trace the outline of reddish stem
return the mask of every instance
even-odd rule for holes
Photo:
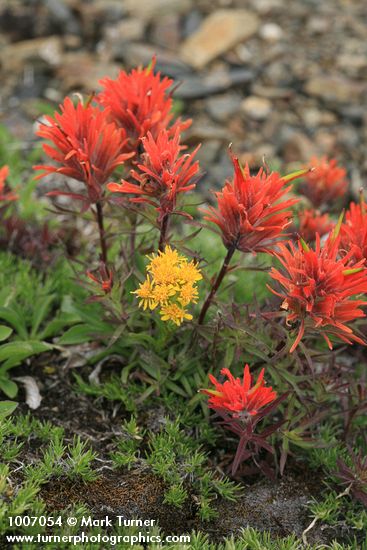
[[[130,245],[130,254],[132,259],[133,259],[135,254],[136,240],[137,219],[137,216],[135,212],[132,212],[131,215],[132,216],[131,221]]]
[[[168,228],[169,222],[169,215],[165,214],[162,219],[160,231],[160,236],[158,248],[159,251],[163,252],[166,242]]]
[[[199,316],[198,323],[199,325],[203,324],[204,319],[206,314],[217,291],[228,269],[230,261],[236,249],[236,245],[232,245],[232,247],[228,249],[227,253],[222,266],[212,286],[211,290],[206,299],[204,303],[201,311]]]
[[[101,258],[102,262],[107,263],[107,246],[104,226],[103,205],[99,200],[97,203],[96,201],[96,215],[99,233],[101,252]]]

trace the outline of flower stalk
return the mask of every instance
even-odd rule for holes
[[[165,214],[162,219],[160,229],[160,236],[158,248],[159,251],[163,252],[166,244],[167,238],[167,233],[169,225],[169,215]]]
[[[105,265],[107,262],[107,249],[106,236],[105,232],[104,223],[103,206],[101,200],[96,203],[96,216],[99,233],[100,244],[101,252],[101,260]]]
[[[223,280],[226,273],[227,273],[230,262],[234,253],[236,249],[236,245],[234,243],[227,251],[223,264],[218,274],[204,303],[199,316],[198,323],[199,325],[203,324],[206,314]]]

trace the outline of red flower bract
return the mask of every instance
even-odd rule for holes
[[[9,167],[6,165],[0,169],[0,201],[13,201],[17,199],[18,197],[16,194],[10,191],[5,191],[5,181],[8,176],[9,172]]]
[[[363,200],[362,200],[360,204],[351,203],[349,209],[346,213],[345,222],[342,224],[340,232],[341,236],[341,248],[347,251],[352,251],[352,256],[353,260],[358,262],[364,258],[367,260],[367,212],[366,208],[367,206]]]
[[[337,165],[337,161],[334,159],[329,160],[325,157],[319,158],[313,157],[310,161],[308,165],[311,169],[307,174],[303,183],[300,187],[300,191],[310,200],[315,207],[319,207],[323,204],[326,204],[339,198],[345,195],[348,185],[346,178],[346,173],[345,169]]]
[[[75,107],[70,98],[66,98],[61,106],[61,113],[55,113],[54,118],[46,116],[47,124],[43,124],[36,134],[53,142],[54,147],[44,143],[43,148],[46,153],[57,165],[38,165],[33,168],[37,170],[44,170],[46,174],[41,174],[38,179],[49,173],[56,172],[83,182],[86,186],[88,194],[88,203],[95,203],[103,197],[103,186],[117,166],[121,165],[127,159],[131,157],[133,153],[121,153],[126,143],[125,131],[117,128],[115,124],[107,121],[106,114],[97,107],[88,103],[84,106],[80,101]],[[83,195],[70,194],[81,201],[86,199]],[[48,193],[54,195],[69,194],[58,191]]]
[[[321,215],[320,212],[311,209],[305,210],[298,213],[299,223],[299,233],[302,238],[307,242],[315,240],[317,233],[321,237],[331,231],[335,224],[333,223],[328,214]]]
[[[218,409],[228,411],[235,417],[245,417],[248,415],[253,416],[257,414],[261,408],[275,400],[277,395],[272,389],[272,387],[265,387],[264,376],[264,369],[262,369],[256,383],[252,387],[252,378],[250,374],[249,366],[246,364],[244,368],[244,375],[242,380],[235,378],[227,368],[221,369],[221,373],[229,378],[223,383],[218,382],[212,374],[208,377],[215,387],[215,390],[206,389],[201,391],[210,396],[209,402],[209,406],[214,409]]]
[[[242,168],[237,157],[232,157],[234,168],[234,176],[233,181],[227,181],[221,192],[215,193],[218,203],[218,208],[210,207],[206,212],[205,219],[214,223],[220,228],[224,244],[228,249],[236,248],[244,252],[270,252],[281,236],[283,230],[289,225],[292,214],[287,208],[296,203],[298,199],[289,199],[279,202],[291,188],[285,178],[283,178],[277,173],[266,174],[262,168],[256,176],[251,176],[248,165]]]
[[[352,330],[346,323],[365,315],[360,306],[367,304],[365,300],[351,298],[367,291],[367,271],[364,265],[364,260],[350,267],[350,253],[340,258],[338,246],[340,241],[333,233],[322,248],[320,244],[320,239],[317,234],[315,249],[311,249],[301,240],[296,245],[291,242],[278,244],[278,251],[274,254],[283,266],[283,270],[272,268],[269,275],[285,289],[279,292],[270,288],[270,290],[283,299],[282,308],[287,310],[287,323],[300,322],[298,335],[291,348],[291,353],[296,348],[307,329],[321,333],[331,349],[330,334],[349,344],[353,342],[364,344],[363,340],[354,334]]]
[[[155,61],[154,57],[149,67],[133,69],[129,74],[124,71],[120,72],[116,80],[106,78],[101,80],[100,83],[104,89],[98,96],[98,101],[107,108],[116,124],[125,130],[128,140],[124,150],[137,151],[140,142],[140,138],[144,137],[150,132],[155,140],[159,133],[162,129],[167,129],[171,137],[177,129],[181,132],[191,124],[191,120],[183,122],[179,119],[170,126],[173,116],[170,112],[172,107],[172,98],[169,90],[174,82],[166,76],[162,78],[159,72],[154,74]]]
[[[178,194],[188,192],[195,187],[200,164],[193,160],[198,148],[193,153],[180,155],[180,151],[184,148],[180,143],[179,130],[171,139],[167,130],[161,130],[156,140],[150,132],[142,141],[144,146],[143,163],[138,165],[140,172],[132,170],[130,175],[139,183],[136,184],[123,180],[121,184],[111,183],[107,186],[110,191],[121,193],[135,194],[139,196],[130,198],[131,202],[143,202],[154,205],[159,213],[159,222],[165,215],[174,213]]]
[[[104,262],[101,262],[99,268],[93,272],[88,270],[86,274],[88,278],[100,287],[104,294],[108,294],[111,292],[113,285],[113,273],[108,268]]]

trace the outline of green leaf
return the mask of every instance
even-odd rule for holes
[[[84,343],[91,341],[93,339],[92,334],[92,329],[89,325],[83,324],[78,324],[68,329],[63,335],[57,342],[60,345],[72,345]]]
[[[189,397],[188,396],[186,392],[179,386],[173,382],[169,380],[168,379],[165,383],[166,387],[172,391],[173,392],[185,398]]]
[[[4,320],[12,326],[16,331],[18,335],[22,340],[27,340],[28,336],[26,325],[23,318],[14,310],[8,307],[0,307],[0,319]]]
[[[16,383],[11,380],[6,376],[0,376],[0,389],[4,394],[5,392],[6,396],[12,399],[16,396],[18,391],[18,387]]]
[[[290,182],[301,177],[311,171],[308,169],[301,169],[284,176],[282,176],[282,180],[283,180],[286,182]]]
[[[44,342],[34,341],[20,342],[22,341],[18,341],[0,345],[0,362],[6,361],[0,368],[0,373],[19,364],[25,359],[31,356],[53,349],[53,346]]]
[[[54,301],[55,295],[52,294],[47,296],[43,296],[39,299],[38,299],[34,305],[32,320],[31,327],[31,338],[35,338],[38,330],[43,321],[45,321],[49,312],[51,308],[52,302]]]
[[[2,419],[11,414],[12,414],[18,405],[18,403],[11,401],[0,401],[0,419]]]
[[[4,325],[0,325],[0,342],[5,340],[9,338],[13,331],[13,329],[9,327]]]
[[[42,332],[39,336],[41,340],[43,340],[57,335],[61,333],[65,327],[72,325],[80,321],[80,318],[73,314],[66,313],[62,313],[58,316],[48,323]]]

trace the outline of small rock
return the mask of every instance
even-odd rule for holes
[[[341,111],[342,116],[349,120],[353,124],[358,127],[362,127],[365,121],[367,121],[366,110],[362,105],[354,105],[346,105]]]
[[[76,89],[80,89],[89,94],[99,88],[99,80],[107,75],[111,78],[115,78],[120,70],[120,66],[116,64],[103,62],[95,55],[84,52],[74,53],[68,53],[63,56],[63,62],[58,72],[58,76],[61,80],[64,88],[67,91]]]
[[[144,23],[142,19],[134,18],[128,18],[124,19],[113,25],[106,26],[104,33],[106,41],[113,47],[116,43],[123,43],[131,41],[135,41],[140,40],[143,36],[145,27]]]
[[[241,98],[239,94],[233,93],[229,93],[227,94],[211,97],[207,100],[206,105],[209,115],[210,113],[211,118],[218,122],[227,122],[229,118],[239,112],[241,103]]]
[[[206,66],[211,61],[235,46],[239,43],[251,37],[257,32],[259,25],[258,17],[254,14],[245,10],[237,9],[239,10],[218,10],[211,14],[204,20],[199,29],[184,42],[181,48],[181,55],[184,60],[195,68],[200,69]]]
[[[318,15],[319,16],[312,16],[308,21],[306,26],[311,35],[323,34],[330,31],[330,20],[323,18]]]
[[[154,43],[160,46],[168,49],[173,50],[177,48],[179,44],[181,36],[180,35],[180,19],[178,14],[167,14],[157,19],[154,25],[151,38]]]
[[[67,34],[63,36],[63,44],[65,49],[68,50],[76,50],[82,47],[82,37],[74,34]]]
[[[81,30],[80,25],[77,19],[74,15],[71,9],[64,0],[46,0],[45,3],[50,13],[52,20],[61,27],[62,25],[62,30],[63,34],[68,33],[77,35],[81,35]]]
[[[261,121],[266,119],[269,115],[272,109],[272,105],[270,101],[266,98],[254,96],[250,96],[242,101],[241,105],[241,109],[250,119]]]
[[[243,63],[247,64],[251,64],[253,61],[253,53],[248,47],[246,44],[239,44],[235,49],[235,53],[240,61]]]
[[[282,39],[283,35],[283,31],[281,27],[275,23],[267,23],[263,25],[262,25],[259,31],[259,34],[262,39],[268,42],[276,42]]]
[[[285,99],[289,100],[295,94],[295,90],[291,88],[283,88],[267,86],[264,86],[260,84],[254,84],[252,88],[254,95],[264,97],[270,99]]]
[[[354,150],[358,147],[359,143],[359,137],[358,133],[354,127],[350,126],[343,126],[338,129],[336,136],[337,142],[342,145],[347,149]]]
[[[192,34],[199,28],[203,18],[202,13],[195,9],[189,12],[184,21],[182,31],[183,37],[185,38]]]
[[[327,126],[335,124],[337,122],[337,118],[333,112],[327,111],[320,111],[318,108],[306,108],[302,111],[301,115],[306,127],[309,128],[316,128],[319,126],[323,125]]]
[[[174,13],[181,14],[187,13],[191,7],[191,0],[144,0],[144,2],[140,2],[136,0],[123,0],[123,4],[128,13],[146,20],[150,20],[160,16]]]
[[[8,70],[15,71],[23,70],[24,65],[27,60],[39,59],[51,66],[56,66],[60,65],[62,54],[62,43],[60,38],[56,36],[22,41],[15,43],[9,44],[2,49],[0,57],[1,62],[4,73]]]
[[[126,15],[126,10],[121,0],[95,0],[92,2],[78,2],[78,7],[81,11],[83,15],[84,24],[87,24],[91,26],[101,25],[101,23],[113,23]]]
[[[203,142],[195,158],[204,166],[210,165],[215,161],[219,151],[222,147],[222,141],[215,139],[210,139]]]
[[[243,165],[247,163],[252,170],[260,167],[264,165],[264,162],[273,162],[275,155],[275,149],[273,145],[265,143],[256,148],[256,149],[250,152],[241,153],[240,160]]]
[[[318,152],[320,155],[333,156],[336,144],[337,139],[336,138],[335,133],[333,133],[328,130],[320,129],[315,133],[314,137],[314,141],[317,147]]]
[[[230,134],[227,129],[222,126],[216,125],[212,123],[206,118],[204,117],[200,119],[196,119],[191,127],[187,131],[185,135],[185,143],[192,145],[205,142],[208,140],[219,140],[225,143],[230,143],[231,139]]]
[[[175,55],[167,50],[152,45],[145,42],[139,42],[131,43],[125,43],[118,53],[116,53],[115,59],[123,60],[129,67],[134,67],[142,65],[147,67],[155,54],[157,57],[156,70],[168,75],[173,78],[181,79],[192,73],[192,69]],[[177,95],[175,92],[175,98]]]
[[[284,8],[284,0],[252,0],[252,6],[259,14],[264,15],[270,13],[281,12]]]
[[[263,74],[264,78],[268,85],[272,87],[281,88],[294,88],[294,75],[289,69],[289,64],[282,60],[274,60],[264,69]],[[268,49],[273,51],[277,45],[274,47]]]
[[[367,59],[366,55],[362,55],[342,54],[337,59],[337,65],[343,72],[345,74],[352,77],[358,77],[366,74],[367,68]]]
[[[245,69],[234,69],[228,72],[223,70],[215,71],[204,77],[195,76],[188,75],[183,77],[182,83],[175,93],[175,97],[183,99],[193,99],[206,97],[226,90],[234,86],[240,85],[244,85],[252,81],[254,77],[254,73],[252,71]]]
[[[316,155],[317,153],[314,143],[303,133],[289,128],[285,128],[281,137],[282,143],[282,153],[285,163],[298,162],[307,162],[311,157]]]
[[[357,101],[366,88],[365,84],[347,79],[339,76],[327,75],[320,75],[311,78],[307,81],[304,87],[306,93],[312,96],[318,97],[326,101],[334,101],[338,103],[349,103],[352,101]]]

